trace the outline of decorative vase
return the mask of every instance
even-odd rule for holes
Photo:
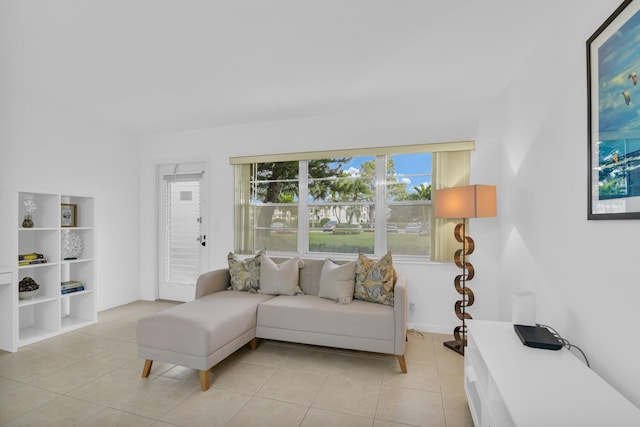
[[[33,278],[26,276],[21,280],[20,280],[18,289],[19,291],[19,300],[30,300],[37,292],[40,286],[37,284]]]
[[[34,226],[34,225],[31,214],[26,214],[22,223],[22,227],[25,228],[33,228]]]
[[[35,290],[32,290],[34,291],[20,291],[19,294],[19,299],[22,300],[31,300],[34,295],[39,291]]]

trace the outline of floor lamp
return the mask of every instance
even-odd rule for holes
[[[462,325],[456,326],[454,330],[454,340],[445,342],[444,345],[460,354],[464,355],[464,348],[467,343],[467,329],[465,319],[472,319],[471,315],[467,312],[467,308],[474,303],[475,298],[471,289],[467,287],[467,282],[473,279],[475,272],[473,265],[468,261],[468,256],[475,250],[475,244],[472,238],[466,234],[468,219],[482,217],[496,217],[496,187],[487,185],[470,185],[436,190],[434,196],[435,217],[446,219],[462,219],[462,222],[455,227],[454,234],[456,240],[462,244],[462,248],[457,250],[454,255],[454,261],[457,267],[462,268],[462,273],[456,276],[454,280],[455,289],[461,295],[461,299],[456,301],[454,309],[457,317],[462,321]]]

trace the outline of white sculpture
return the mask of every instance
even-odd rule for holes
[[[29,194],[25,195],[23,201],[28,215],[31,215],[37,208],[36,204],[34,200],[34,196]]]
[[[69,230],[65,230],[63,233],[61,251],[62,249],[62,258],[65,260],[73,259],[77,259],[81,254],[84,248],[83,239],[76,233],[70,232]]]

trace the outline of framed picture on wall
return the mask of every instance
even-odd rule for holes
[[[77,227],[77,217],[78,213],[77,204],[61,204],[61,227]]]
[[[640,47],[638,43],[640,36],[640,0],[625,0],[587,41],[588,124],[588,219],[640,219],[640,82]]]

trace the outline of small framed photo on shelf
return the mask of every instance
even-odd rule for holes
[[[77,217],[78,213],[77,204],[61,204],[61,227],[77,227]]]

